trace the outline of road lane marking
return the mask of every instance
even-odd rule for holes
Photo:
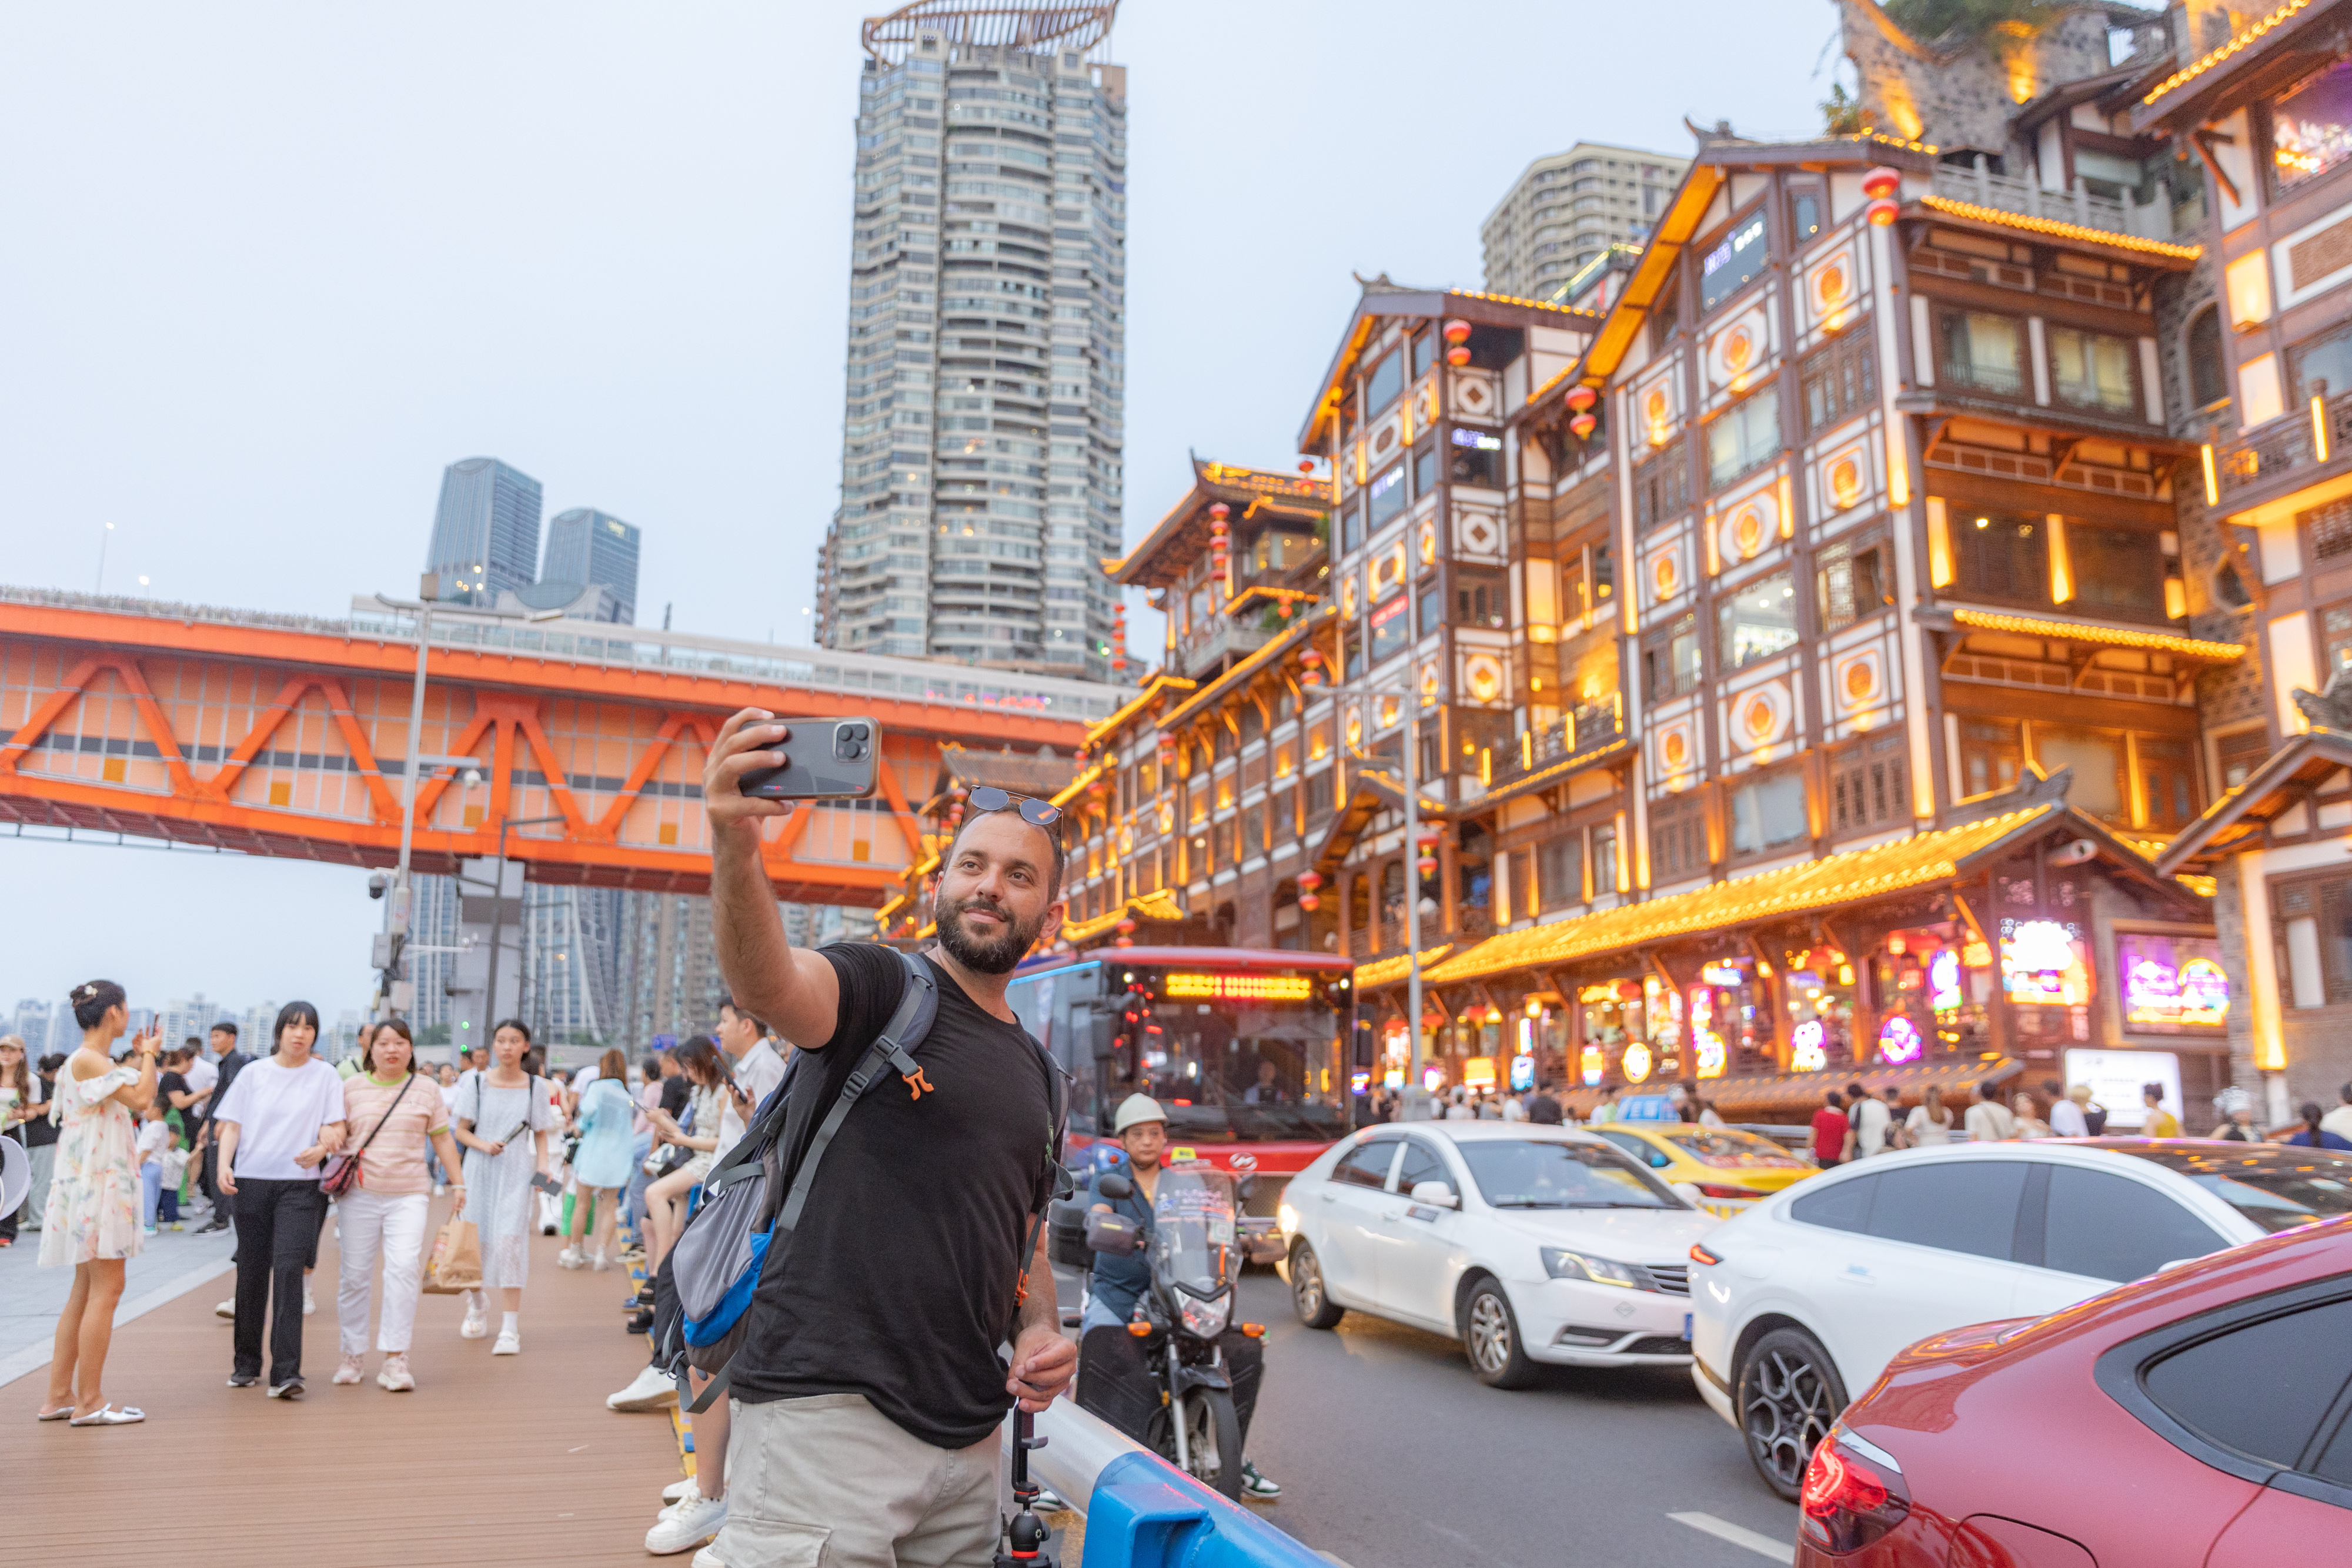
[[[1793,1546],[1704,1512],[1685,1511],[1668,1513],[1669,1519],[1783,1563],[1794,1563]]]

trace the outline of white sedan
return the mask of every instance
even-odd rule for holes
[[[1719,1224],[1603,1140],[1574,1130],[1515,1124],[1431,1122],[1373,1127],[1332,1145],[1288,1184],[1277,1219],[1287,1246],[1284,1269],[1299,1318],[1311,1327],[1330,1329],[1350,1307],[1459,1338],[1480,1380],[1501,1388],[1527,1385],[1538,1363],[1598,1366],[1688,1364],[1688,1249]]]
[[[1759,1474],[1780,1497],[1795,1500],[1813,1447],[1849,1401],[1871,1386],[1897,1352],[1923,1338],[1979,1322],[2043,1316],[2165,1267],[2284,1229],[2352,1212],[2352,1157],[2324,1150],[2217,1142],[2131,1138],[1996,1143],[1907,1151],[1841,1166],[1773,1196],[1726,1222],[1693,1250],[1694,1378],[1706,1402],[1743,1434]]]

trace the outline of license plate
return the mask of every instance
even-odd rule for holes
[[[1686,1312],[1684,1317],[1681,1338],[1687,1343],[1693,1339],[1693,1313]]]

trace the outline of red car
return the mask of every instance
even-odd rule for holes
[[[1817,1448],[1803,1480],[1796,1561],[1804,1568],[2239,1568],[2352,1561],[2352,1218],[2256,1240],[2116,1289],[2043,1318],[1975,1325],[1926,1340],[1900,1354]]]

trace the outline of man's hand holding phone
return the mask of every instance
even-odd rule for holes
[[[769,711],[749,707],[730,716],[719,729],[717,743],[708,754],[703,783],[705,811],[714,831],[738,831],[747,824],[755,834],[760,820],[788,817],[793,809],[792,801],[752,798],[742,794],[741,784],[746,774],[785,766],[789,760],[785,747],[791,738],[791,729]]]

